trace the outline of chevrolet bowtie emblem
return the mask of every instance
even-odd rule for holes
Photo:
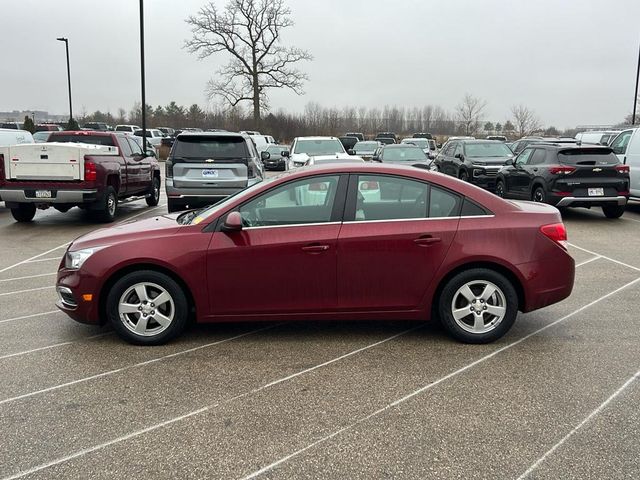
[[[214,161],[214,159],[206,159],[205,162],[208,163],[213,163]]]
[[[595,168],[591,171],[597,172],[601,172],[603,170],[600,168]]]

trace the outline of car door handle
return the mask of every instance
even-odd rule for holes
[[[538,168],[536,167],[532,169],[535,173],[536,172],[538,171]]]
[[[414,242],[420,246],[428,246],[437,243],[441,242],[441,238],[439,237],[434,237],[431,235],[424,235],[414,240]]]
[[[331,247],[328,245],[309,245],[302,247],[302,250],[309,253],[320,253],[328,250]]]

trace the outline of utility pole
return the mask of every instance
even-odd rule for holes
[[[638,96],[638,84],[640,76],[640,45],[639,47],[638,60],[636,76],[634,102],[632,117],[632,125],[635,125]]]
[[[142,115],[142,135],[143,153],[147,151],[146,121],[146,105],[145,82],[145,66],[144,43],[144,13],[143,0],[139,0],[140,19],[140,47],[141,69],[141,85],[142,105],[141,109]]]
[[[69,110],[69,120],[73,119],[72,106],[71,82],[70,77],[70,69],[69,52],[68,39],[64,37],[60,37],[56,39],[65,43],[66,53],[67,72],[68,82],[68,88]]]

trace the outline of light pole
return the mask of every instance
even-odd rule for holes
[[[636,77],[635,88],[634,103],[632,117],[632,125],[635,125],[636,116],[636,112],[638,97],[638,84],[640,76],[640,46],[639,48],[638,61]]]
[[[69,109],[69,120],[73,119],[72,106],[71,84],[70,75],[69,51],[68,43],[68,39],[64,37],[58,37],[57,40],[65,43],[66,53],[67,70],[68,84]]]
[[[146,130],[146,107],[145,84],[145,67],[144,44],[144,15],[143,0],[139,0],[140,20],[140,47],[141,69],[141,84],[142,106],[141,110],[142,116],[142,138],[143,150],[145,153],[147,149]]]

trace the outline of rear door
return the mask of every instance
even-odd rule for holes
[[[526,151],[532,151],[522,169],[523,174],[518,178],[522,184],[519,187],[519,192],[523,198],[530,198],[534,179],[543,175],[546,171],[544,165],[546,157],[546,150],[539,148],[526,149]]]
[[[174,143],[171,158],[173,165],[173,183],[175,188],[182,189],[205,189],[209,187],[228,188],[243,188],[247,186],[248,180],[248,160],[250,154],[243,136],[234,136],[180,135]]]
[[[346,311],[397,310],[413,310],[419,307],[426,291],[449,248],[457,230],[461,200],[456,194],[429,184],[404,177],[389,175],[351,175],[344,223],[338,239],[338,262],[337,275],[339,308]]]

